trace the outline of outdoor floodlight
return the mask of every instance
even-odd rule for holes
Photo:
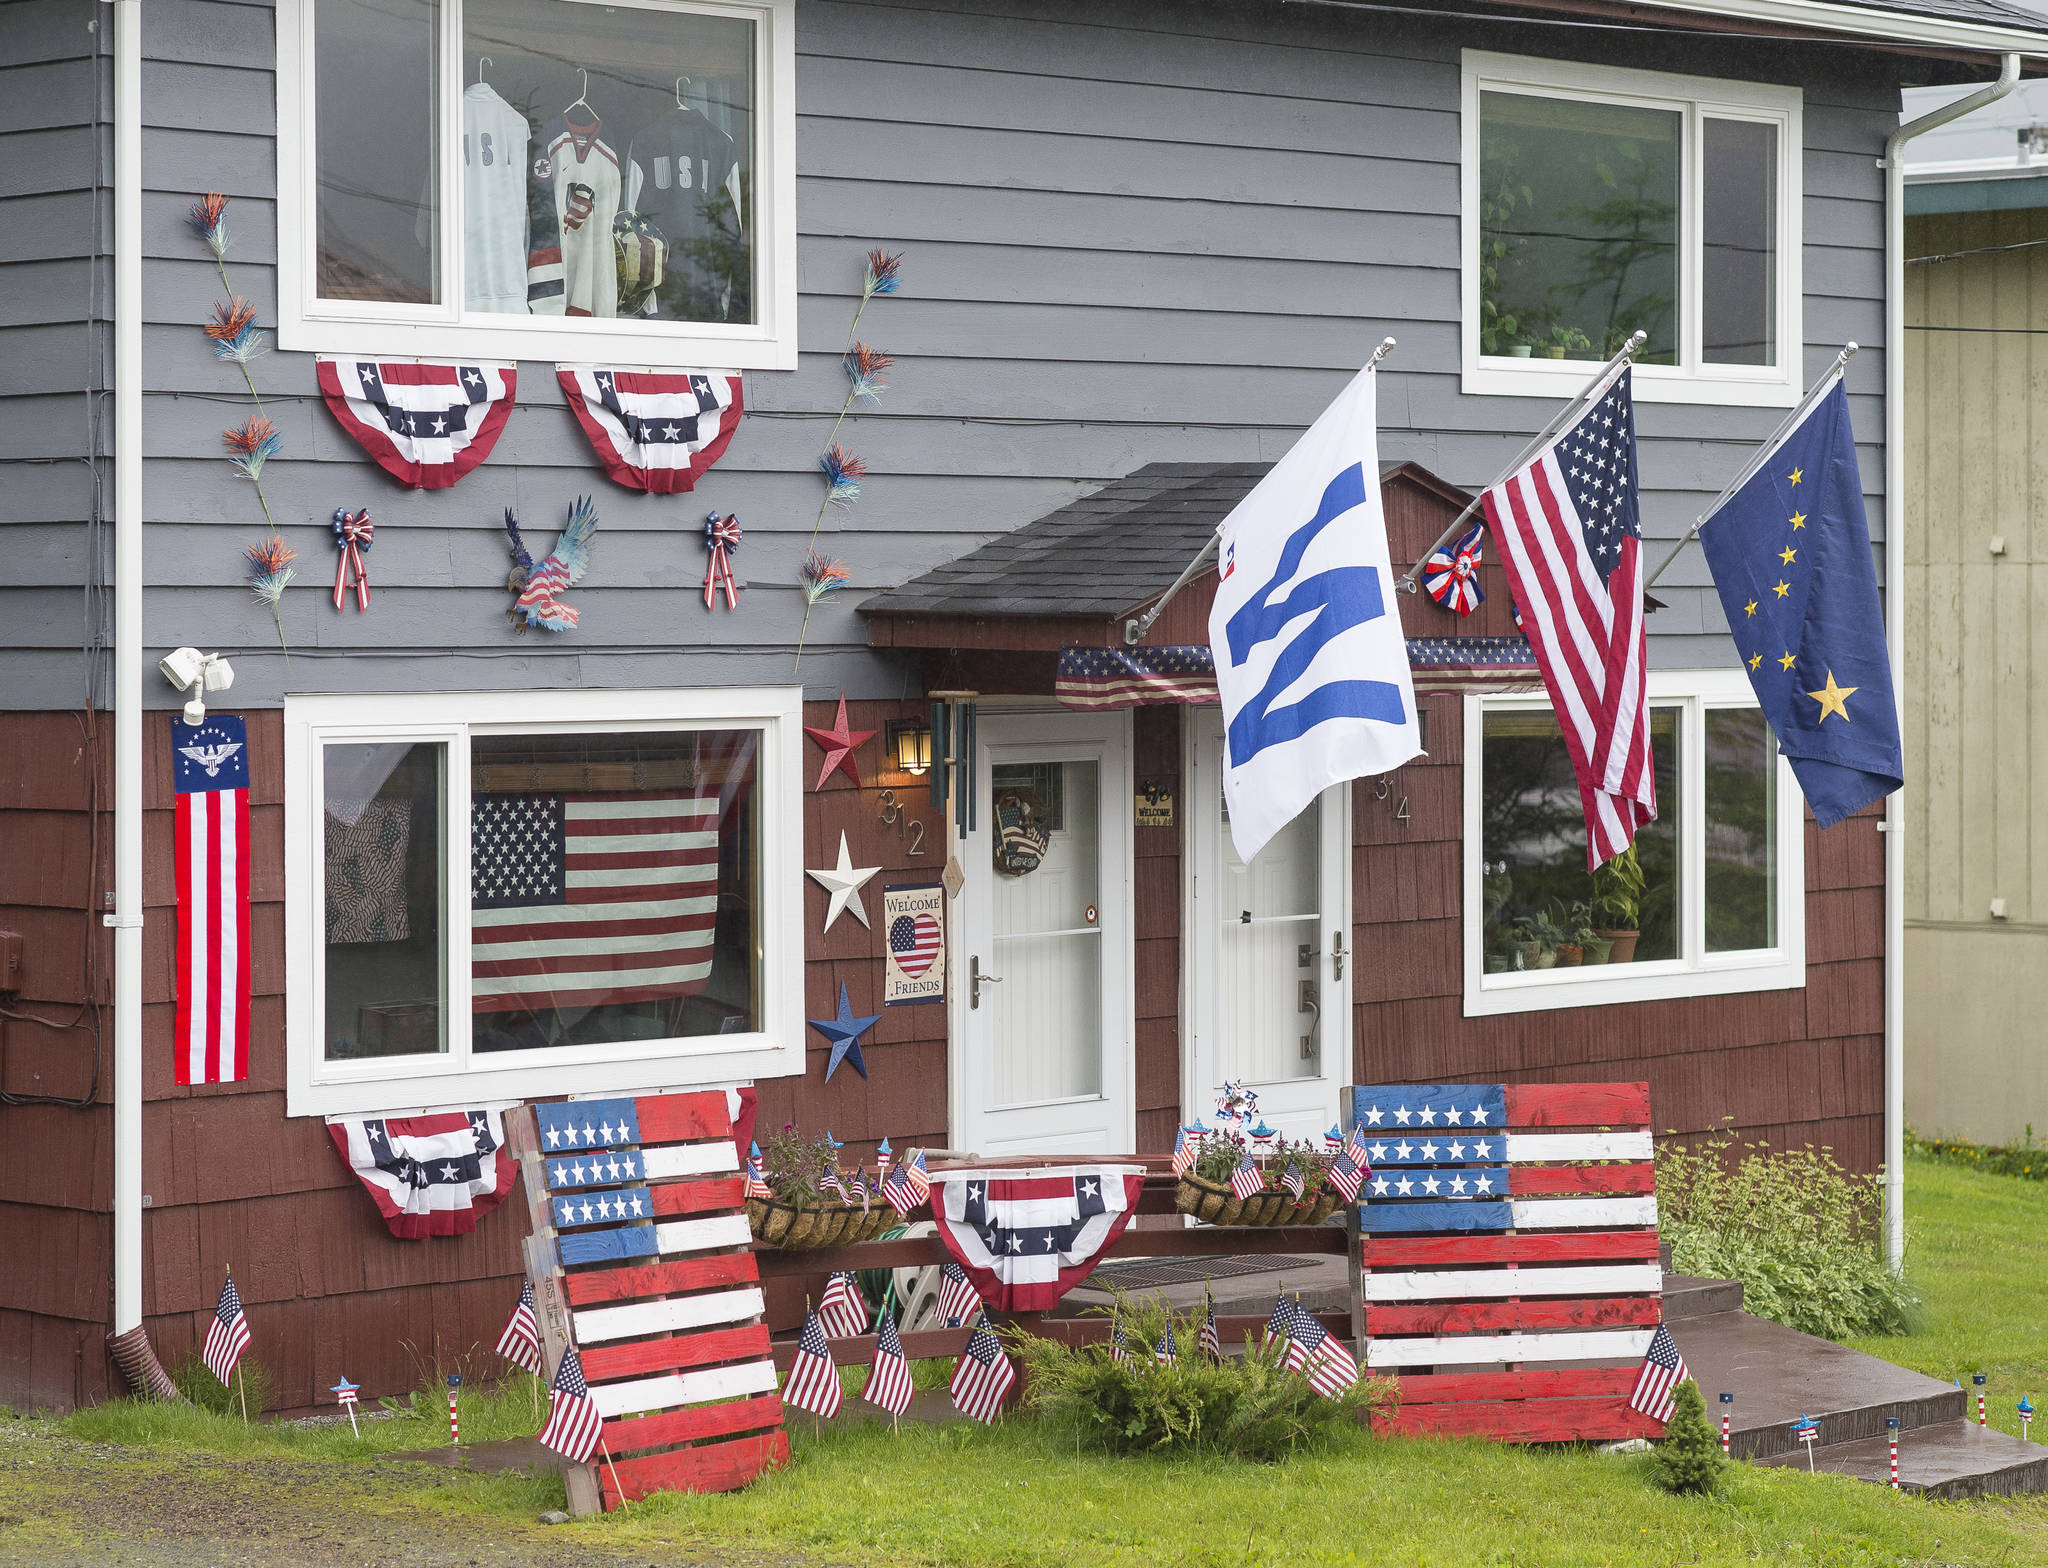
[[[194,647],[179,647],[159,662],[160,672],[174,688],[191,694],[183,709],[184,722],[197,726],[205,719],[205,693],[226,690],[232,686],[234,677],[232,668],[226,658],[218,653],[204,654]]]

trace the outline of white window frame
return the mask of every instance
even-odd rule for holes
[[[1708,710],[1757,707],[1748,679],[1741,671],[1651,671],[1647,693],[1652,706],[1680,706],[1681,886],[1679,957],[1669,960],[1491,975],[1484,973],[1482,788],[1484,716],[1488,711],[1552,711],[1547,695],[1468,695],[1464,700],[1464,852],[1463,857],[1464,1017],[1480,1017],[1550,1009],[1796,988],[1805,986],[1804,800],[1787,759],[1777,755],[1777,946],[1715,955],[1704,951],[1704,715]]]
[[[565,1094],[623,1093],[709,1086],[799,1074],[804,1070],[802,883],[801,689],[779,687],[617,692],[554,691],[288,697],[284,717],[287,1115],[294,1116],[416,1112]],[[750,727],[760,732],[760,1030],[753,1032],[473,1055],[470,1050],[469,741],[473,735],[685,730]],[[330,1063],[324,1055],[324,868],[320,747],[325,742],[446,742],[446,1052]]]
[[[794,370],[798,365],[795,164],[794,0],[560,0],[569,3],[741,18],[756,24],[754,210],[748,214],[756,263],[755,323],[670,323],[561,317],[463,316],[463,188],[460,160],[463,81],[462,0],[440,0],[440,303],[429,305],[320,300],[316,292],[314,0],[277,0],[278,342],[280,349],[347,355],[602,363],[655,368],[704,367]]]
[[[1505,92],[1677,111],[1682,114],[1679,243],[1679,364],[1671,366],[1637,364],[1633,392],[1638,401],[1765,407],[1794,407],[1803,387],[1802,92],[1797,88],[1465,50],[1462,55],[1461,169],[1462,389],[1468,395],[1568,398],[1581,389],[1595,365],[1587,360],[1522,359],[1480,354],[1480,102],[1482,92]],[[1777,366],[1708,365],[1702,359],[1702,119],[1756,120],[1777,126],[1779,141],[1777,328]]]

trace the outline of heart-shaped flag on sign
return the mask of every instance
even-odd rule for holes
[[[920,978],[932,965],[942,945],[942,933],[938,922],[931,914],[900,915],[891,922],[889,933],[890,952],[898,965],[909,978]]]

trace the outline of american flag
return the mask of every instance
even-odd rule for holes
[[[830,1275],[816,1314],[828,1338],[850,1338],[866,1332],[869,1320],[865,1299],[851,1273],[842,1271]]]
[[[1162,1364],[1173,1365],[1178,1363],[1179,1357],[1171,1323],[1166,1326],[1162,1337],[1154,1352],[1155,1359]]]
[[[841,1174],[837,1170],[833,1170],[819,1180],[818,1187],[821,1194],[828,1192],[835,1193],[840,1199],[842,1203],[850,1205],[851,1199]]]
[[[1348,1349],[1295,1302],[1291,1307],[1286,1365],[1304,1373],[1311,1386],[1326,1397],[1335,1398],[1357,1382],[1358,1365]]]
[[[1361,1165],[1348,1146],[1338,1151],[1328,1170],[1328,1181],[1341,1194],[1347,1204],[1355,1201],[1362,1183],[1370,1174],[1370,1169]]]
[[[1264,1183],[1262,1173],[1255,1163],[1251,1155],[1246,1154],[1233,1174],[1229,1189],[1240,1200],[1246,1199],[1262,1190]]]
[[[871,1189],[863,1167],[858,1170],[850,1185],[851,1195],[859,1199],[864,1213],[871,1209]]]
[[[1630,845],[1638,829],[1656,816],[1645,682],[1645,626],[1630,372],[1625,367],[1580,416],[1529,462],[1485,493],[1484,507],[1572,761],[1587,824],[1589,871]]]
[[[580,1007],[688,997],[701,991],[711,972],[718,897],[719,799],[627,791],[600,795],[554,794],[476,795],[472,805],[472,986],[475,1011],[494,1012]]]
[[[888,934],[889,952],[905,975],[912,979],[920,978],[930,969],[942,946],[943,934],[939,922],[929,913],[900,914],[891,921]]]
[[[1112,1333],[1110,1341],[1112,1362],[1124,1363],[1130,1360],[1127,1334],[1119,1318],[1113,1319]]]
[[[1198,1335],[1198,1349],[1213,1359],[1220,1361],[1222,1355],[1219,1330],[1212,1298],[1205,1289],[1204,1308],[1204,1319]]]
[[[1293,1324],[1293,1308],[1283,1293],[1276,1296],[1276,1303],[1266,1326],[1268,1343],[1274,1339],[1286,1339],[1290,1337]]]
[[[898,1417],[908,1408],[914,1391],[912,1378],[894,1316],[886,1310],[880,1314],[875,1355],[869,1377],[862,1398]]]
[[[1669,1422],[1674,1410],[1673,1390],[1689,1376],[1685,1361],[1668,1329],[1660,1323],[1647,1350],[1638,1379],[1628,1402],[1631,1407],[1660,1422]]]
[[[1282,1186],[1298,1202],[1303,1198],[1305,1190],[1305,1180],[1296,1163],[1290,1160],[1282,1177]]]
[[[602,1420],[596,1401],[591,1397],[577,1349],[572,1344],[565,1349],[551,1385],[551,1406],[548,1420],[539,1435],[539,1441],[575,1463],[586,1463],[599,1444]]]
[[[535,1302],[530,1281],[523,1281],[517,1302],[497,1342],[496,1351],[501,1357],[537,1375],[541,1372],[542,1360],[535,1310]]]
[[[918,1201],[922,1202],[929,1198],[930,1184],[924,1151],[920,1149],[913,1153],[906,1165],[898,1169],[905,1172]]]
[[[964,1325],[981,1307],[980,1295],[957,1262],[949,1261],[942,1268],[942,1286],[938,1306],[939,1312],[949,1326]]]
[[[898,1166],[883,1179],[880,1191],[882,1196],[899,1215],[907,1215],[920,1201],[906,1166]]]
[[[1172,1171],[1178,1177],[1194,1165],[1197,1157],[1197,1146],[1186,1127],[1177,1130],[1177,1138],[1172,1160]]]
[[[241,1355],[252,1339],[240,1298],[230,1274],[224,1281],[213,1320],[208,1329],[202,1352],[202,1361],[223,1385],[228,1382]]]
[[[180,1085],[243,1081],[248,1077],[251,989],[249,754],[245,719],[216,713],[197,725],[172,725],[172,767],[175,789],[173,855],[177,914],[174,1079]]]
[[[765,1178],[757,1145],[749,1159],[747,1167],[745,1197],[766,1200],[773,1198],[773,1193]]]
[[[785,1406],[808,1411],[823,1418],[835,1417],[842,1406],[843,1395],[838,1374],[818,1314],[813,1312],[808,1314],[803,1325],[794,1362],[783,1388],[781,1398]]]
[[[984,1312],[957,1364],[950,1386],[953,1405],[963,1414],[985,1423],[992,1423],[1015,1381],[1015,1372]]]
[[[1057,666],[1056,694],[1063,705],[1078,710],[1113,709],[1162,704],[1213,704],[1219,701],[1211,649],[1205,644],[1128,648],[1062,647]]]

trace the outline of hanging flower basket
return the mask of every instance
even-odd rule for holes
[[[1341,1195],[1331,1188],[1324,1189],[1297,1203],[1284,1189],[1267,1189],[1239,1200],[1227,1184],[1183,1172],[1177,1179],[1176,1208],[1204,1223],[1221,1226],[1319,1225],[1341,1205]]]
[[[798,1207],[777,1199],[748,1198],[746,1205],[750,1229],[757,1241],[784,1250],[803,1250],[850,1245],[871,1240],[899,1221],[894,1209],[886,1203],[876,1203],[865,1209],[835,1202],[821,1202]]]

